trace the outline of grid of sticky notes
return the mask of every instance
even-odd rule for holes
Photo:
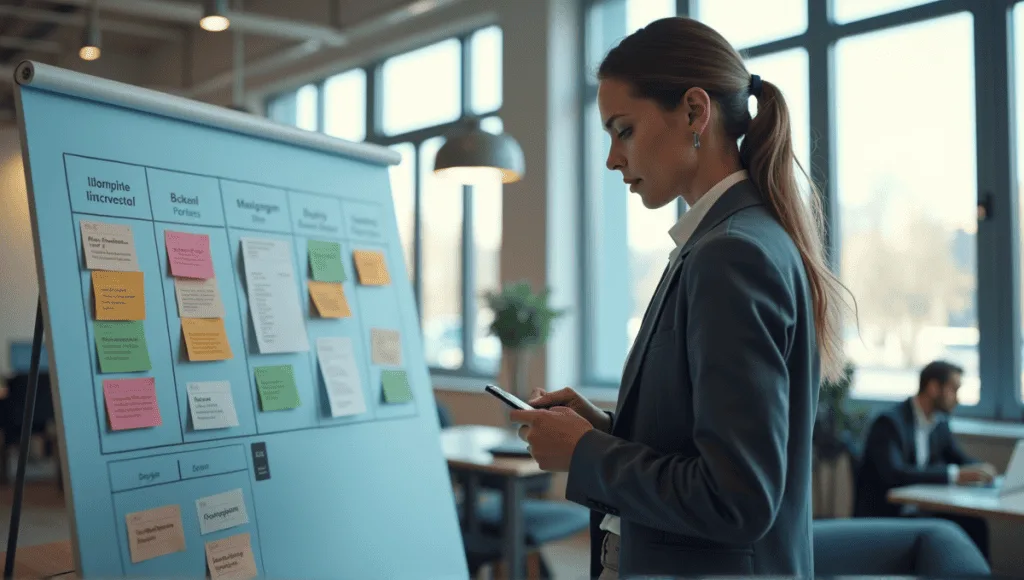
[[[131,562],[135,564],[187,550],[185,528],[182,518],[181,506],[176,503],[126,514],[125,518]],[[258,575],[249,532],[243,532],[205,542],[205,558],[209,577],[214,580],[226,579],[243,580],[254,578]],[[250,524],[242,488],[227,491],[195,500],[200,536]]]
[[[152,370],[146,340],[144,324],[146,316],[144,273],[140,270],[131,225],[81,221],[85,261],[91,272],[94,302],[94,331],[101,373],[134,373]],[[209,235],[166,229],[163,237],[178,310],[185,355],[191,364],[233,359],[233,352],[225,329],[225,312],[214,267]],[[295,291],[291,241],[281,239],[241,238],[246,287],[259,354],[303,352],[310,349],[304,319]],[[349,337],[318,337],[316,344],[317,357],[333,417],[363,413],[366,408],[354,345]],[[348,281],[340,242],[311,239],[307,241],[309,297],[317,318],[328,319],[349,318],[353,314],[343,286]],[[126,377],[103,380],[103,394],[111,429],[116,431],[161,426],[156,377]],[[404,364],[401,331],[389,328],[370,328],[369,335],[371,362],[381,368],[381,390],[384,403],[394,404],[411,402],[412,394]],[[194,428],[198,430],[239,426],[230,383],[222,379],[187,383],[188,406]],[[291,410],[302,405],[293,367],[288,364],[257,365],[252,369],[262,412]],[[358,285],[372,287],[387,286],[392,282],[382,250],[357,248],[351,252]]]
[[[174,284],[182,333],[189,362],[219,361],[231,359],[233,355],[224,324],[224,308],[215,275],[208,235],[167,230],[164,233],[166,251]]]
[[[152,369],[145,333],[146,306],[145,301],[144,274],[139,267],[133,233],[130,225],[88,221],[84,220],[80,224],[86,268],[91,271],[93,302],[93,327],[100,372],[104,374],[144,373]],[[103,380],[103,394],[110,428],[114,430],[135,429],[160,426],[162,422],[157,402],[155,377],[122,377]]]

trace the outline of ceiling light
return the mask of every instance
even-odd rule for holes
[[[436,154],[434,166],[434,175],[466,185],[481,185],[507,183],[519,181],[525,173],[525,164],[524,155],[520,145],[512,136],[504,133],[495,135],[481,129],[479,120],[469,119],[457,133],[448,137]]]
[[[204,15],[200,21],[200,26],[205,30],[213,32],[218,32],[226,30],[230,26],[230,22],[227,16],[227,0],[206,0],[204,7]]]
[[[83,40],[79,51],[79,55],[82,60],[91,61],[99,59],[101,55],[100,40],[100,32],[97,20],[98,18],[98,12],[95,7],[90,13],[89,19],[83,33]]]
[[[427,12],[436,7],[436,0],[420,0],[411,4],[407,8],[408,12],[413,15],[419,15]]]

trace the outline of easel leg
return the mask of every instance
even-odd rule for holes
[[[27,386],[17,468],[4,571],[4,579],[8,580],[13,578],[16,551],[24,489],[26,465],[30,444],[31,430],[34,417],[43,331],[43,321],[41,304],[39,300],[37,307],[31,357],[29,378]]]

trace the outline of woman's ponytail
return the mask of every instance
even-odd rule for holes
[[[824,222],[820,196],[804,168],[795,160],[792,144],[790,115],[785,99],[776,86],[767,81],[755,79],[758,90],[752,90],[757,96],[757,113],[751,121],[740,148],[741,159],[771,210],[793,240],[802,258],[810,285],[823,378],[832,379],[841,376],[844,364],[841,316],[838,308],[843,304],[841,294],[843,287],[831,270],[824,250]],[[800,173],[809,190],[807,204],[802,198],[796,172]]]

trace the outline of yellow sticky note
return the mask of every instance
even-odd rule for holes
[[[364,285],[387,285],[391,282],[383,253],[379,251],[371,250],[354,250],[354,259],[360,283]]]
[[[205,319],[180,319],[190,361],[214,361],[231,359],[233,355],[227,338],[223,319]]]
[[[315,281],[310,279],[308,283],[310,295],[315,306],[321,317],[326,318],[342,318],[351,316],[351,312],[341,283]]]
[[[180,510],[179,505],[169,505],[161,507],[127,514],[126,521],[132,563],[137,563],[157,557],[172,553],[185,551],[186,547]]]
[[[146,319],[143,272],[131,272],[91,271],[95,298],[95,320],[116,321],[138,321]]]

